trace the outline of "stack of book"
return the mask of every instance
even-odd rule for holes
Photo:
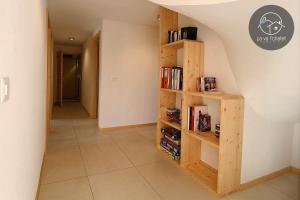
[[[208,107],[205,105],[196,105],[188,107],[188,130],[195,131],[200,131],[204,132],[206,131],[210,131],[211,127],[211,122],[210,117],[208,114]]]
[[[181,90],[182,88],[183,76],[183,72],[182,68],[178,67],[162,67],[161,70],[161,88],[171,89],[176,90]]]
[[[161,130],[162,136],[160,144],[163,149],[170,155],[171,155],[174,160],[179,160],[180,158],[180,149],[181,133],[180,131],[170,127],[166,127],[168,128],[162,128]]]
[[[166,111],[166,115],[169,122],[174,122],[178,124],[181,124],[181,114],[180,109],[174,108],[167,108]]]
[[[216,124],[215,131],[215,135],[218,139],[220,136],[220,124]]]
[[[175,31],[168,31],[168,43],[171,43],[176,41],[181,40],[181,30],[177,30]]]

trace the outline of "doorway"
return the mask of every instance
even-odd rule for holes
[[[57,95],[58,105],[62,106],[63,103],[72,102],[80,102],[81,92],[81,75],[82,71],[81,66],[81,55],[75,54],[74,55],[70,54],[65,54],[61,52],[57,52]]]
[[[63,102],[76,102],[80,101],[80,85],[81,73],[80,60],[80,56],[78,55],[63,55],[63,86],[62,88],[63,92],[62,94]]]

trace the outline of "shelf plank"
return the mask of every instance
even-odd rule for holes
[[[203,186],[212,191],[216,193],[217,193],[217,187],[218,171],[205,163],[201,161],[198,161],[198,162],[191,164],[187,166],[187,170],[191,173],[193,177],[197,179]]]
[[[216,148],[219,148],[219,139],[215,137],[214,133],[212,132],[204,132],[196,131],[198,132],[191,131],[187,131],[186,134],[194,138],[210,145]]]
[[[174,128],[181,131],[181,125],[178,124],[173,122],[169,122],[166,120],[160,119],[160,122],[164,123],[164,124]]]
[[[181,94],[183,93],[182,90],[178,90],[170,89],[162,88],[159,90],[166,92],[171,92]]]
[[[184,47],[184,43],[186,42],[197,43],[203,43],[203,41],[191,40],[184,39],[184,40],[175,41],[175,42],[165,44],[160,47],[165,48],[176,48],[174,49],[182,48]]]
[[[195,96],[207,98],[219,100],[232,99],[243,99],[243,97],[239,95],[225,94],[227,93],[217,92],[186,92],[186,94],[193,96]]]

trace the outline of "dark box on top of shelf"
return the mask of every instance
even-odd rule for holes
[[[184,27],[182,28],[181,29],[181,38],[182,36],[181,40],[182,39],[197,40],[197,27]]]

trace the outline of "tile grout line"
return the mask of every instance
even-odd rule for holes
[[[146,183],[153,191],[158,197],[161,200],[162,200],[162,198],[160,194],[159,195],[158,191],[156,191],[149,181],[144,177],[138,169],[137,167],[124,151],[122,149],[118,143],[116,142],[114,138],[112,138],[113,142],[116,144],[119,149],[126,157],[132,164],[133,166],[133,168],[135,168],[137,172]]]
[[[90,180],[88,174],[86,164],[84,159],[83,158],[82,150],[78,140],[78,138],[75,130],[74,123],[75,125],[75,121],[73,120],[72,129],[76,139],[76,142],[79,148],[81,160],[83,163],[84,168],[85,172],[85,177],[86,177],[88,181],[89,187],[92,197],[93,200],[95,200],[95,198],[92,188]]]
[[[266,182],[261,184],[264,184],[265,186],[270,188],[271,189],[280,193],[286,197],[292,200],[295,198],[291,196],[290,196],[286,193],[282,192],[273,186],[271,185],[273,184],[268,183],[269,181]]]

